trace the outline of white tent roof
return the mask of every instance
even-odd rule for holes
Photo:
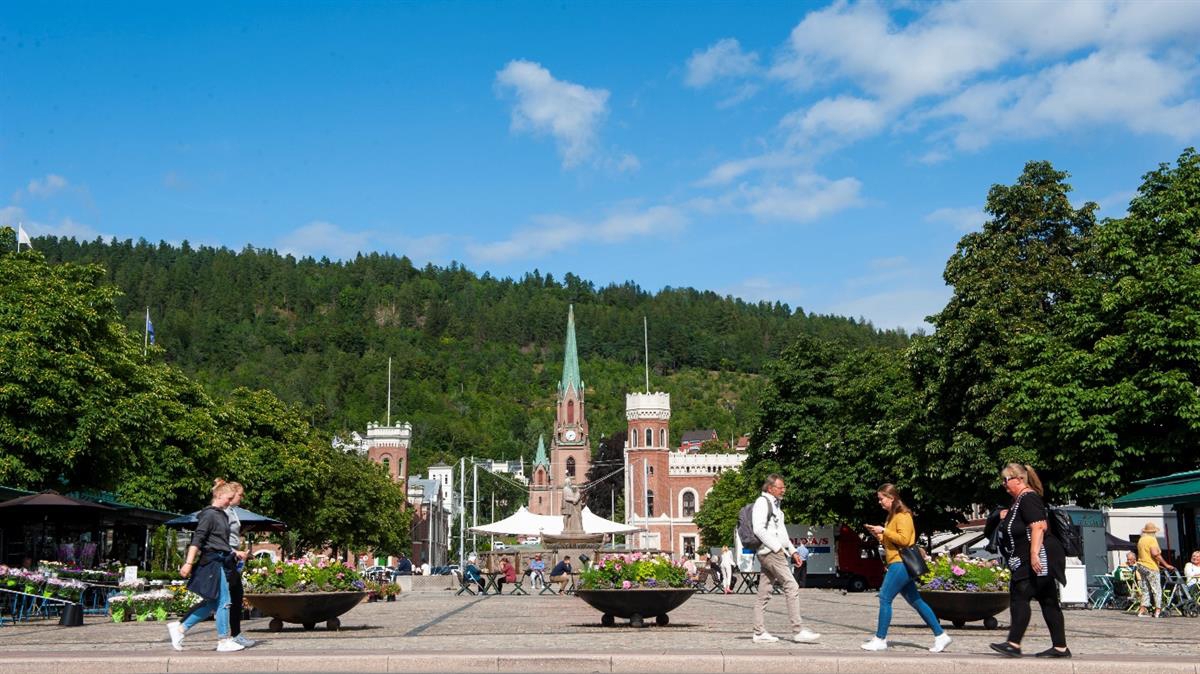
[[[516,513],[500,521],[471,528],[472,532],[484,534],[528,536],[555,535],[561,534],[563,526],[563,516],[540,515],[529,512],[525,506],[521,506]],[[625,534],[640,531],[638,527],[629,526],[608,520],[592,513],[586,506],[582,512],[582,523],[585,534]]]

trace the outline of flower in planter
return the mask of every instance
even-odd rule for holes
[[[946,555],[940,555],[930,562],[928,572],[922,576],[918,585],[924,590],[975,592],[1007,592],[1012,573],[1006,568],[999,566],[995,561],[972,558],[965,555],[958,555],[952,558]]]
[[[304,560],[291,560],[284,562],[272,562],[268,560],[250,562],[244,577],[248,593],[361,591],[364,587],[361,577],[355,570],[337,561],[321,564],[312,564]]]
[[[607,555],[580,574],[580,588],[585,589],[619,589],[626,590],[676,588],[685,587],[686,574],[682,567],[663,557],[646,557],[636,553],[629,555]]]

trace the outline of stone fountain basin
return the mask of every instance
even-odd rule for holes
[[[305,629],[313,629],[318,622],[326,622],[327,629],[336,630],[341,626],[338,617],[358,605],[369,594],[369,592],[350,592],[276,593],[258,594],[246,594],[245,599],[253,606],[272,619],[270,625],[271,631],[280,631],[284,623],[294,623],[303,625]]]

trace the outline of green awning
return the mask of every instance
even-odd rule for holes
[[[1200,471],[1189,471],[1162,477],[1139,481],[1133,484],[1146,485],[1138,490],[1114,500],[1113,508],[1124,508],[1161,505],[1200,504]]]

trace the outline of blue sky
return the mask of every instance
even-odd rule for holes
[[[983,223],[982,204],[992,183],[1012,183],[1027,160],[1044,159],[1071,173],[1077,201],[1098,201],[1102,215],[1120,216],[1143,174],[1200,139],[1200,2],[858,3],[4,3],[0,15],[0,224],[21,223],[34,236],[47,234],[274,248],[295,254],[348,258],[360,250],[406,254],[418,264],[458,261],[479,273],[517,277],[529,270],[575,274],[600,284],[633,280],[648,289],[687,286],[872,320],[877,326],[915,329],[950,296],[940,274],[959,237]]]

